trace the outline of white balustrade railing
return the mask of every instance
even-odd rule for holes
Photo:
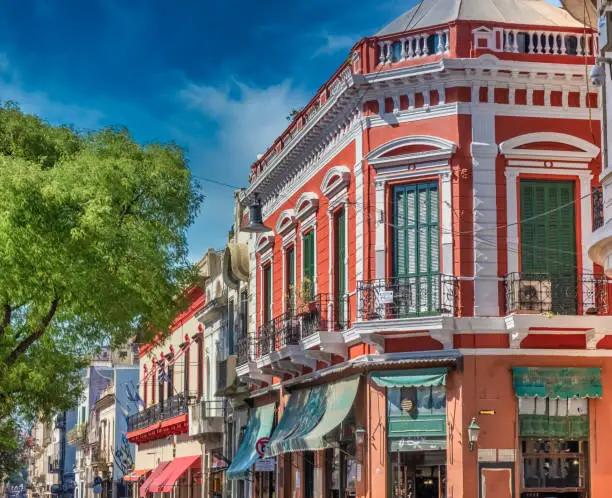
[[[503,52],[516,53],[562,55],[591,56],[597,53],[597,44],[596,37],[589,33],[553,32],[554,31],[537,30],[523,31],[519,29],[504,29],[503,44]]]
[[[429,33],[421,33],[403,37],[399,39],[379,41],[379,57],[378,61],[379,65],[389,64],[434,55],[447,53],[450,48],[450,31],[447,29]]]

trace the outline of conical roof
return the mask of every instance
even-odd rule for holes
[[[377,33],[377,37],[414,30],[447,23],[459,20],[493,22],[544,26],[575,27],[582,27],[582,24],[562,8],[554,6],[543,0],[422,0],[414,7],[397,18]]]

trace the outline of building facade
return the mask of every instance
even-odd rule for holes
[[[252,168],[249,188],[239,195],[243,205],[262,210],[265,232],[254,217],[241,219],[241,226],[260,232],[250,247],[250,306],[256,316],[252,330],[238,341],[238,377],[250,385],[248,420],[226,477],[243,482],[248,496],[308,498],[326,496],[449,498],[470,497],[607,497],[612,480],[608,467],[612,404],[608,390],[612,382],[610,285],[601,266],[586,255],[593,232],[602,222],[600,97],[587,77],[598,50],[596,34],[561,9],[539,0],[423,1],[373,36],[357,43],[346,61]]]

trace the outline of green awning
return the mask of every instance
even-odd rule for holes
[[[546,397],[567,399],[572,398],[581,398],[602,397],[601,368],[566,368],[514,367],[513,372],[514,387],[517,397]]]
[[[578,438],[588,438],[589,434],[589,420],[588,415],[570,416],[527,415],[521,413],[519,416],[519,435],[525,437],[539,437]]]
[[[419,439],[401,438],[389,438],[389,451],[394,452],[432,451],[441,450],[445,450],[447,446],[446,438],[429,438],[431,439],[423,438]]]
[[[353,376],[339,381],[299,391],[291,395],[288,404],[288,408],[294,396],[299,397],[293,405],[301,407],[298,418],[292,422],[293,430],[284,432],[283,438],[278,437],[275,430],[274,440],[270,442],[266,450],[266,457],[271,457],[287,452],[324,449],[329,446],[324,437],[338,426],[348,415],[353,405],[356,396],[359,383],[359,376]],[[287,415],[292,417],[292,412]]]
[[[431,368],[429,369],[418,369],[390,371],[378,371],[371,374],[372,379],[379,387],[423,387],[442,386],[446,384],[447,368]]]
[[[227,479],[231,480],[247,478],[251,467],[259,457],[259,455],[256,450],[256,444],[258,440],[264,437],[269,437],[272,430],[275,408],[274,404],[269,404],[257,408],[252,412],[249,418],[242,442],[231,464],[226,472]]]

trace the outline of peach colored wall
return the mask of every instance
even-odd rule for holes
[[[602,367],[603,396],[602,400],[590,400],[589,407],[591,420],[590,457],[591,492],[588,498],[609,498],[612,487],[612,470],[610,466],[612,459],[612,394],[606,388],[612,385],[612,359],[576,357],[526,356],[490,356],[478,357],[464,357],[464,372],[449,375],[447,384],[448,446],[447,454],[449,498],[477,497],[478,488],[477,451],[470,452],[467,447],[467,426],[475,415],[481,428],[478,447],[484,449],[503,449],[518,448],[517,402],[512,381],[512,366],[568,367]],[[518,498],[520,487],[519,451],[515,464],[515,477],[516,495]],[[495,415],[478,415],[479,410],[495,410]]]

